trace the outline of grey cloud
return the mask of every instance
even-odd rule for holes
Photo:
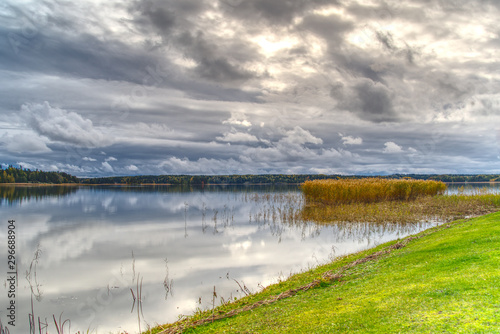
[[[343,100],[344,96],[344,85],[342,82],[338,81],[334,83],[333,83],[330,88],[330,96],[335,99],[338,100]]]
[[[47,24],[49,25],[57,28],[64,31],[74,31],[78,30],[78,22],[67,16],[61,16],[56,14],[52,14],[52,13],[47,15]]]
[[[471,76],[462,74],[461,71],[456,71],[443,69],[427,68],[421,68],[419,73],[416,74],[421,85],[425,82],[425,86],[418,87],[419,93],[427,101],[434,103],[434,109],[445,109],[451,106],[459,106],[464,104],[464,102],[476,93],[476,88],[479,92],[484,86],[484,81],[475,79]]]
[[[171,29],[175,24],[175,14],[174,12],[164,8],[156,8],[152,9],[149,5],[148,7],[143,9],[145,15],[149,16],[154,26],[158,28],[162,33],[164,33]]]
[[[0,67],[10,71],[40,73],[81,78],[112,80],[121,80],[140,83],[144,76],[144,68],[156,65],[160,61],[165,62],[158,54],[149,52],[141,45],[134,45],[122,39],[120,35],[112,31],[104,21],[104,17],[96,4],[89,4],[85,6],[74,3],[60,3],[54,4],[51,0],[31,5],[28,11],[20,5],[13,6],[8,19],[14,21],[9,25],[0,25],[0,35],[9,37],[0,39]]]
[[[398,117],[394,110],[392,103],[391,91],[383,85],[366,80],[353,87],[356,93],[360,104],[358,109],[353,110],[360,118],[376,122],[394,121],[398,119]]]
[[[203,77],[207,79],[219,82],[228,82],[244,80],[251,78],[251,74],[247,71],[243,70],[232,64],[230,64],[228,60],[223,58],[217,58],[213,59],[207,58],[201,58],[197,71]]]
[[[288,52],[290,56],[291,55],[296,55],[300,56],[305,55],[308,53],[307,48],[304,46],[300,46],[292,49]]]
[[[343,69],[342,71],[350,75],[349,81],[355,78],[360,77],[369,79],[375,82],[386,84],[386,81],[384,77],[386,71],[382,69],[377,69],[372,66],[378,62],[376,55],[377,54],[361,52],[359,50],[355,50],[342,53],[335,53],[330,56],[335,65]]]
[[[157,61],[156,57],[141,50],[134,50],[119,41],[108,41],[104,42],[92,35],[86,34],[75,36],[65,36],[56,32],[45,32],[39,34],[36,39],[28,40],[21,39],[22,43],[13,48],[7,39],[0,40],[0,46],[3,50],[0,54],[0,68],[10,71],[48,73],[56,75],[95,79],[122,80],[140,83],[144,76],[144,69]],[[20,31],[2,30],[0,34],[20,36]]]
[[[186,0],[182,1],[164,0],[138,0],[131,3],[127,8],[139,25],[146,27],[154,28],[159,33],[163,35],[167,35],[176,27],[186,28],[185,25],[195,23],[190,19],[196,19],[199,14],[212,7],[212,3],[202,0]],[[136,14],[139,14],[139,19]]]
[[[216,44],[209,42],[202,32],[199,32],[194,36],[189,33],[184,33],[178,38],[178,42],[183,46],[189,56],[197,62],[197,66],[196,70],[199,75],[204,78],[218,82],[246,81],[255,75],[235,64],[230,63],[229,59],[221,55]]]
[[[328,44],[330,52],[339,49],[345,37],[345,34],[354,28],[354,24],[337,15],[333,14],[328,16],[318,15],[310,15],[306,16],[301,24],[296,28],[300,31],[306,31],[311,32],[325,40]],[[307,39],[303,42],[307,43]]]
[[[355,1],[257,0],[156,0],[128,2],[69,2],[28,0],[8,7],[1,4],[0,44],[0,78],[1,116],[0,161],[10,163],[21,161],[40,167],[52,166],[81,175],[137,174],[175,172],[316,172],[328,170],[369,173],[398,171],[498,170],[498,140],[488,134],[497,133],[500,82],[494,77],[499,65],[494,53],[498,45],[498,8],[495,1],[478,0],[466,2],[415,1],[411,2],[382,1],[364,2]],[[385,143],[392,142],[402,148],[398,154],[382,154]],[[17,116],[23,103],[27,109],[22,119]],[[433,139],[430,128],[444,135]],[[319,12],[331,6],[340,11]],[[50,101],[48,107],[39,106],[41,101]]]
[[[376,37],[379,42],[392,54],[398,57],[404,58],[410,64],[414,64],[415,60],[415,57],[419,55],[419,51],[414,47],[412,47],[405,42],[401,42],[401,44],[404,44],[404,48],[397,45],[392,34],[389,32],[380,31],[376,31]]]
[[[148,0],[146,1],[137,1],[132,4],[129,9],[132,14],[139,13],[140,16],[135,18],[135,23],[143,32],[152,29],[163,37],[165,38],[169,36],[176,23],[177,14],[174,11],[168,2],[152,1]]]
[[[375,3],[365,4],[361,2],[353,2],[346,4],[345,9],[350,13],[360,18],[373,20],[375,22],[382,22],[394,19],[396,16],[400,15],[401,6],[400,6],[399,2],[394,2],[389,5],[384,1],[380,1],[379,3]]]
[[[170,48],[176,48],[183,53],[184,57],[193,59],[197,65],[194,73],[200,77],[208,80],[222,83],[229,82],[242,82],[253,77],[254,74],[240,66],[241,54],[238,60],[238,51],[247,47],[242,43],[232,48],[227,49],[227,42],[203,33],[204,28],[196,17],[198,13],[208,6],[201,1],[187,1],[183,2],[173,1],[157,1],[146,0],[135,2],[131,10],[141,13],[141,18],[136,20],[136,25],[146,30],[151,28],[157,33],[163,37],[163,43]],[[222,49],[220,44],[225,45]]]
[[[407,62],[410,64],[414,64],[415,60],[415,57],[419,55],[419,51],[414,48],[411,48],[408,44],[406,49],[403,53],[406,58]]]
[[[263,0],[243,0],[239,1],[229,0],[220,0],[221,6],[223,8],[232,15],[241,19],[250,20],[264,20],[269,24],[289,25],[295,17],[302,14],[309,8],[317,8],[326,5],[338,5],[338,1],[334,0],[275,0],[271,1]]]
[[[441,73],[436,76],[437,86],[441,92],[443,92],[454,99],[460,99],[470,94],[473,89],[471,86],[466,83],[460,82],[454,75],[447,73]]]
[[[300,0],[272,1],[259,0],[255,1],[246,1],[242,3],[260,14],[264,17],[269,20],[277,20],[283,22],[290,22],[291,20],[297,12],[301,12],[305,6],[305,2]]]
[[[394,44],[393,37],[391,33],[389,32],[386,33],[379,31],[377,32],[376,33],[377,38],[387,49],[391,50],[395,50],[396,48]]]

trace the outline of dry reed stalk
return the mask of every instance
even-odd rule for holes
[[[363,203],[369,203],[385,201],[402,200],[406,201],[413,200],[422,196],[431,196],[444,193],[446,189],[446,185],[442,182],[427,180],[388,179],[376,178],[368,178],[364,179],[335,179],[306,181],[301,186],[303,192],[308,203],[336,204]]]

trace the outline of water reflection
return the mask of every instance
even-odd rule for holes
[[[500,183],[486,183],[447,183],[447,189],[446,194],[475,194],[479,193],[500,194]]]
[[[34,314],[49,321],[64,311],[63,319],[71,319],[72,331],[94,329],[101,333],[116,332],[121,329],[130,333],[138,331],[140,318],[141,330],[150,325],[176,320],[180,314],[190,314],[198,308],[211,308],[214,286],[219,296],[227,300],[246,295],[241,286],[254,291],[289,275],[336,257],[431,227],[434,223],[373,225],[367,223],[322,225],[297,220],[295,214],[302,204],[298,186],[262,187],[206,187],[202,189],[159,186],[151,187],[79,187],[2,188],[2,198],[9,198],[9,204],[2,207],[3,218],[16,220],[18,272],[25,273],[31,265],[36,251],[41,250],[36,269],[42,300],[34,302]],[[31,283],[20,274],[18,292],[16,297],[18,320],[12,333],[29,333],[27,315],[31,313]],[[0,277],[6,277],[6,266],[0,266]],[[0,239],[6,240],[6,227],[0,231]],[[142,305],[142,312],[136,313]]]
[[[78,187],[79,186],[20,186],[5,184],[0,184],[0,206],[11,204],[18,202],[22,203],[23,201],[28,200],[40,200],[45,197],[60,197],[68,195],[77,191]]]

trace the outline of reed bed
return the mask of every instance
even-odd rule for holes
[[[447,222],[459,219],[478,216],[497,211],[500,209],[500,194],[471,194],[469,195],[457,194],[455,195],[442,195],[431,197],[420,197],[412,201],[390,201],[371,203],[354,203],[334,205],[307,205],[301,210],[299,220],[312,221],[319,223],[344,222],[400,223],[413,223],[426,221],[431,222]]]
[[[478,216],[500,210],[500,194],[493,194],[486,190],[478,190],[472,193],[463,189],[455,194],[450,195],[420,196],[412,200],[398,200],[367,203],[360,202],[344,203],[332,205],[319,202],[307,201],[306,195],[299,193],[265,194],[255,194],[247,199],[259,203],[258,210],[250,215],[250,220],[259,224],[267,224],[278,227],[282,224],[301,226],[310,222],[323,224],[344,223],[355,223],[390,224],[411,224],[427,222],[443,223],[459,219]]]
[[[446,186],[443,182],[428,180],[411,180],[405,179],[401,180],[374,178],[368,178],[364,179],[342,179],[316,180],[304,182],[301,187],[307,203],[317,203],[333,205],[356,203],[371,203],[389,201],[405,201],[414,200],[419,197],[426,196],[432,196],[445,193]]]

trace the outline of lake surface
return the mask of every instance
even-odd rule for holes
[[[197,309],[212,308],[214,287],[217,294],[216,304],[245,295],[245,289],[255,293],[263,287],[341,255],[350,253],[429,228],[438,223],[371,225],[366,223],[322,225],[292,220],[286,213],[300,208],[302,198],[297,186],[211,186],[201,189],[160,186],[125,187],[115,186],[36,187],[0,186],[2,256],[0,274],[2,278],[0,318],[5,327],[8,321],[5,311],[11,298],[5,298],[8,294],[7,242],[8,220],[15,220],[17,276],[16,297],[16,327],[7,326],[11,333],[30,333],[29,315],[34,313],[38,331],[38,317],[54,332],[54,314],[58,322],[70,319],[72,333],[89,329],[101,333],[116,333],[121,330],[134,333],[154,325],[177,320],[180,315],[189,315]],[[490,185],[493,192],[500,192],[498,185]],[[65,333],[70,331],[66,322]]]

